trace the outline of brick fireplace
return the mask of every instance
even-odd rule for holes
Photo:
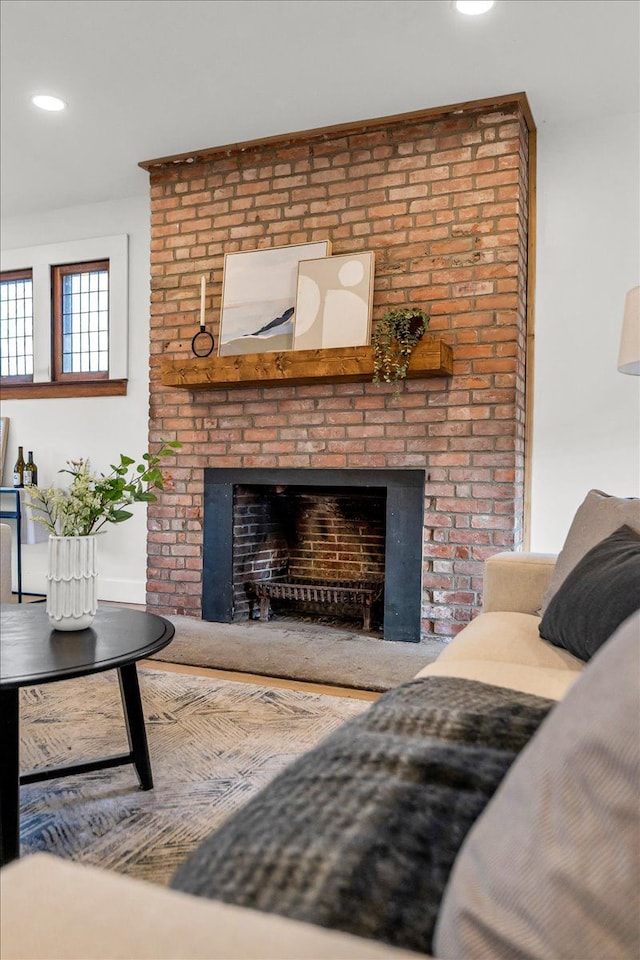
[[[481,599],[483,560],[492,553],[521,544],[523,535],[526,340],[529,231],[529,138],[533,126],[524,94],[493,100],[223,147],[141,164],[150,174],[151,216],[150,440],[177,439],[183,444],[174,461],[172,489],[149,507],[147,604],[157,612],[211,618],[205,582],[212,556],[206,517],[208,471],[243,470],[242,489],[255,489],[259,471],[335,471],[356,477],[358,471],[420,472],[424,480],[419,556],[413,560],[419,584],[418,619],[423,636],[451,637],[475,614]],[[191,338],[198,329],[201,275],[207,276],[207,325],[217,337],[225,252],[331,239],[333,254],[370,250],[375,252],[374,322],[391,306],[422,305],[431,317],[427,336],[441,339],[453,348],[453,376],[407,380],[396,400],[390,386],[375,387],[368,378],[353,382],[316,381],[299,385],[216,385],[190,390],[163,382],[163,362],[190,357]],[[391,599],[396,587],[387,583],[385,594]]]

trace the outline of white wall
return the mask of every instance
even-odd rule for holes
[[[19,443],[32,452],[38,465],[40,485],[65,485],[65,478],[56,475],[70,458],[88,457],[96,470],[107,473],[121,452],[136,458],[147,450],[148,434],[149,275],[149,202],[147,195],[126,200],[91,205],[12,220],[4,220],[2,226],[2,245],[5,249],[127,233],[129,240],[129,361],[127,396],[7,400],[2,403],[2,415],[10,419],[3,485],[11,486],[11,474]],[[144,604],[146,576],[146,512],[143,503],[132,506],[133,517],[120,526],[109,525],[99,539],[98,598]],[[23,545],[23,590],[30,592],[44,592],[48,544]]]
[[[538,132],[538,198],[532,496],[532,550],[553,551],[560,550],[573,514],[590,489],[595,488],[623,497],[640,495],[640,377],[619,374],[616,366],[626,291],[640,283],[640,117],[635,113],[553,126],[542,125]]]
[[[639,117],[633,114],[540,129],[538,143],[538,222],[536,284],[536,347],[534,393],[532,516],[532,550],[555,551],[561,547],[573,514],[591,487],[623,497],[640,494],[640,378],[618,374],[616,364],[625,293],[640,281]],[[3,222],[2,246],[8,248],[126,232],[130,237],[129,384],[127,397],[4,401],[1,414],[10,418],[9,442],[3,482],[8,485],[18,443],[34,451],[42,483],[55,483],[56,472],[69,457],[88,456],[97,469],[107,470],[110,461],[122,451],[134,457],[146,449],[148,412],[149,210],[146,196]],[[144,603],[146,544],[144,506],[134,506],[135,516],[121,527],[111,527],[100,541],[100,598]],[[44,591],[46,544],[23,549],[24,589]]]

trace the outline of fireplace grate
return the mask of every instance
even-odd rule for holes
[[[271,599],[280,599],[330,604],[356,605],[362,607],[363,627],[365,631],[371,630],[371,611],[373,603],[381,598],[384,590],[384,578],[356,581],[297,580],[293,578],[252,581],[246,585],[250,600],[259,599],[260,621],[267,621],[269,617]]]

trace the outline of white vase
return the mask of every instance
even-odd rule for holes
[[[50,624],[54,629],[62,631],[72,631],[85,629],[93,622],[97,609],[97,538],[94,534],[86,536],[49,537],[49,558],[47,578],[47,597],[46,610]]]

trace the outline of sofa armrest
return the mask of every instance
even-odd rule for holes
[[[0,603],[9,603],[12,599],[12,573],[11,556],[12,534],[11,528],[8,524],[0,523]]]
[[[36,854],[3,868],[0,879],[2,897],[1,924],[2,960],[183,960],[336,960],[430,960],[424,956],[347,934],[186,894],[122,875],[71,862],[45,854]]]
[[[501,552],[487,559],[484,570],[483,612],[497,611],[536,614],[541,606],[543,597],[550,582],[557,558],[557,554]]]

